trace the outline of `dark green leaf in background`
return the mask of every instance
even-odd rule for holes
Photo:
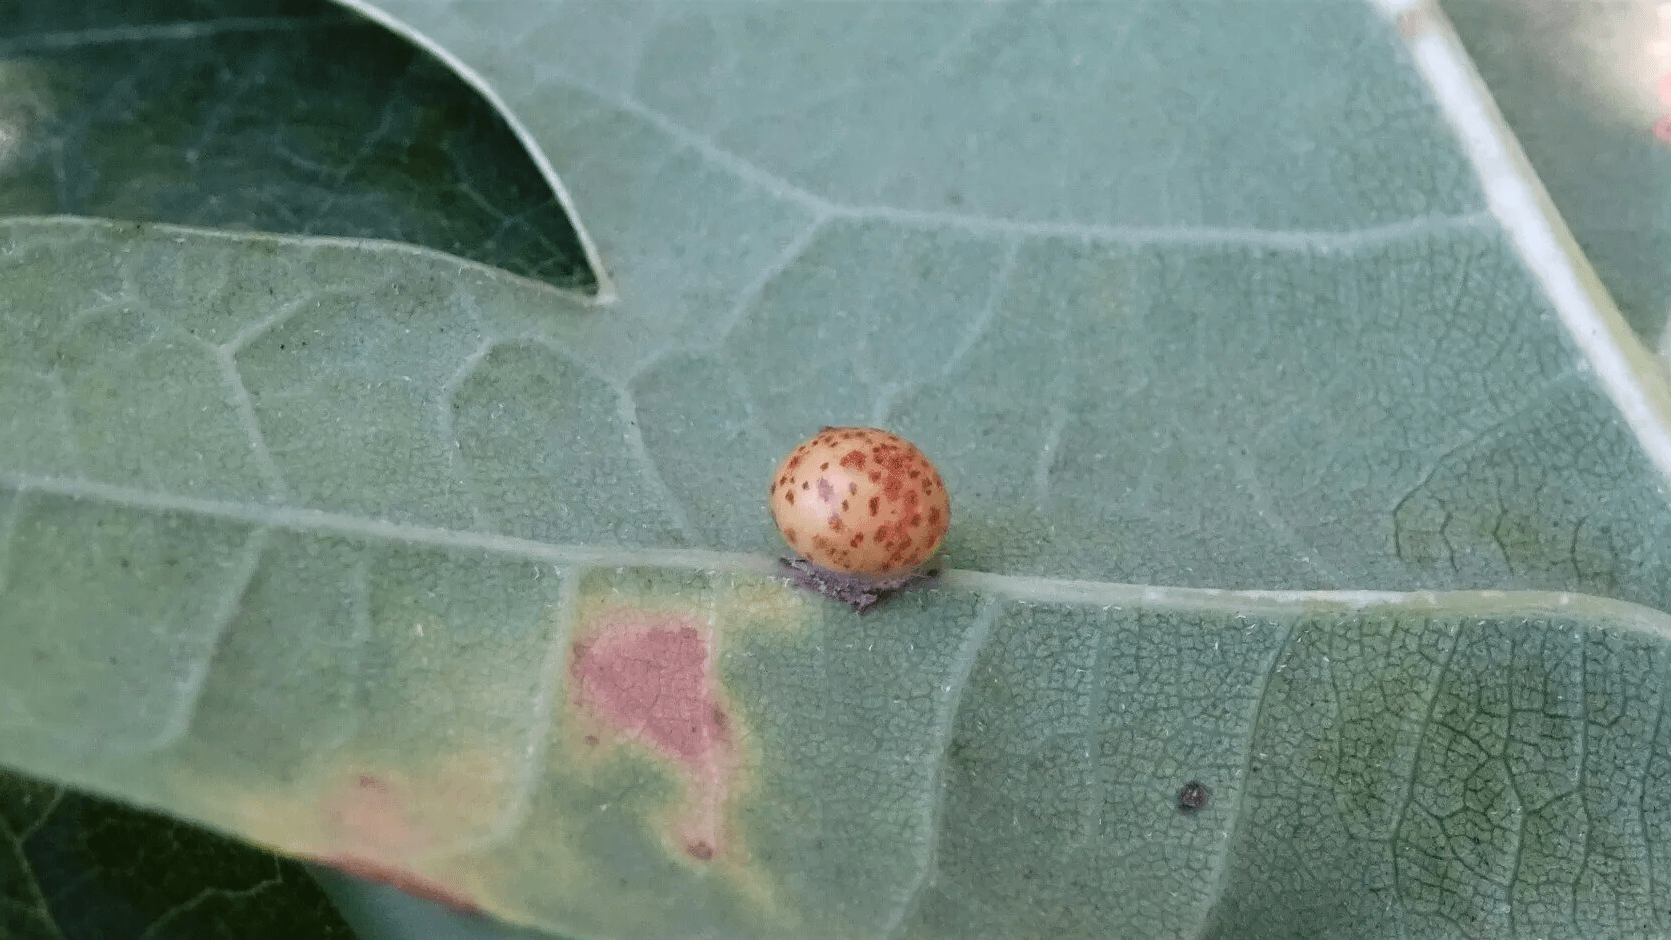
[[[0,12],[0,118],[12,129],[0,147],[0,215],[72,214],[307,235],[379,238],[421,244],[577,290],[595,286],[572,227],[545,180],[502,119],[452,72],[387,31],[322,0],[42,3],[28,0]]]
[[[300,864],[161,815],[141,811],[6,773],[0,773],[0,938],[20,940],[351,940],[353,933]]]

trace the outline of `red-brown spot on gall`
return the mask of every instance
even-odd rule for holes
[[[782,533],[784,537],[791,545],[797,544],[798,534],[794,528],[784,529]]]
[[[786,483],[769,492],[771,511],[781,531],[809,528],[815,532],[841,533],[838,542],[815,535],[811,540],[790,542],[805,562],[831,573],[860,578],[902,574],[898,562],[909,555],[925,563],[943,541],[950,518],[949,502],[942,487],[917,491],[936,476],[931,464],[912,443],[878,429],[831,427],[799,446],[778,471]],[[797,481],[790,474],[791,465],[803,460],[821,471],[813,480]],[[913,533],[909,543],[894,544],[908,529]],[[792,496],[806,494],[799,504]]]
[[[909,454],[897,449],[891,448],[887,449],[879,449],[877,460],[890,472],[895,473],[902,472],[914,463],[913,458]]]
[[[708,861],[713,858],[713,849],[705,842],[698,841],[688,846],[686,850],[689,855],[699,860]]]

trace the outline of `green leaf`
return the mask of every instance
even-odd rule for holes
[[[1578,243],[1642,340],[1665,351],[1664,327],[1671,310],[1671,274],[1663,260],[1671,254],[1671,201],[1666,190],[1671,170],[1671,46],[1671,23],[1660,5],[1647,2],[1578,4],[1517,2],[1513,0],[1446,0],[1444,5],[1481,74]]]
[[[0,144],[0,215],[72,214],[308,235],[391,238],[429,246],[567,287],[594,288],[581,246],[555,195],[502,117],[444,65],[373,23],[321,0],[86,0],[73,4],[19,0],[0,10],[1,120],[9,127]]]
[[[166,817],[0,772],[0,835],[6,850],[0,861],[0,923],[4,936],[21,940],[119,940],[159,937],[348,940],[353,934],[300,865]]]
[[[27,771],[162,807],[281,848],[542,928],[577,936],[1642,936],[1671,930],[1671,726],[1666,725],[1669,402],[1661,375],[1575,250],[1443,23],[1426,8],[1231,2],[1204,5],[388,4],[369,12],[449,58],[547,159],[603,272],[594,298],[409,245],[63,219],[0,222],[0,484],[0,756]],[[762,491],[773,465],[823,424],[884,424],[917,442],[938,464],[955,504],[944,579],[864,617],[778,580]]]

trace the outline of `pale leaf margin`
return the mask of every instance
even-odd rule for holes
[[[1572,235],[1465,50],[1459,36],[1435,0],[1371,0],[1396,26],[1413,60],[1476,169],[1490,212],[1497,218],[1532,276],[1540,283],[1580,353],[1662,477],[1661,495],[1671,499],[1671,391],[1665,367],[1634,333]]]

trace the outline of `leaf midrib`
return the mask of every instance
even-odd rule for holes
[[[1444,591],[1230,589],[1082,580],[945,568],[937,585],[939,589],[999,596],[1021,603],[1076,604],[1116,609],[1220,611],[1256,615],[1359,615],[1378,608],[1394,608],[1406,615],[1529,617],[1558,616],[1638,632],[1671,644],[1671,614],[1622,599],[1566,591],[1465,589]],[[37,494],[103,503],[129,510],[181,513],[275,529],[330,534],[370,541],[489,552],[551,564],[561,568],[655,567],[747,573],[774,578],[781,574],[777,558],[764,554],[696,549],[558,544],[498,534],[394,522],[332,511],[186,496],[73,478],[0,472],[0,487],[14,491],[21,501]]]

